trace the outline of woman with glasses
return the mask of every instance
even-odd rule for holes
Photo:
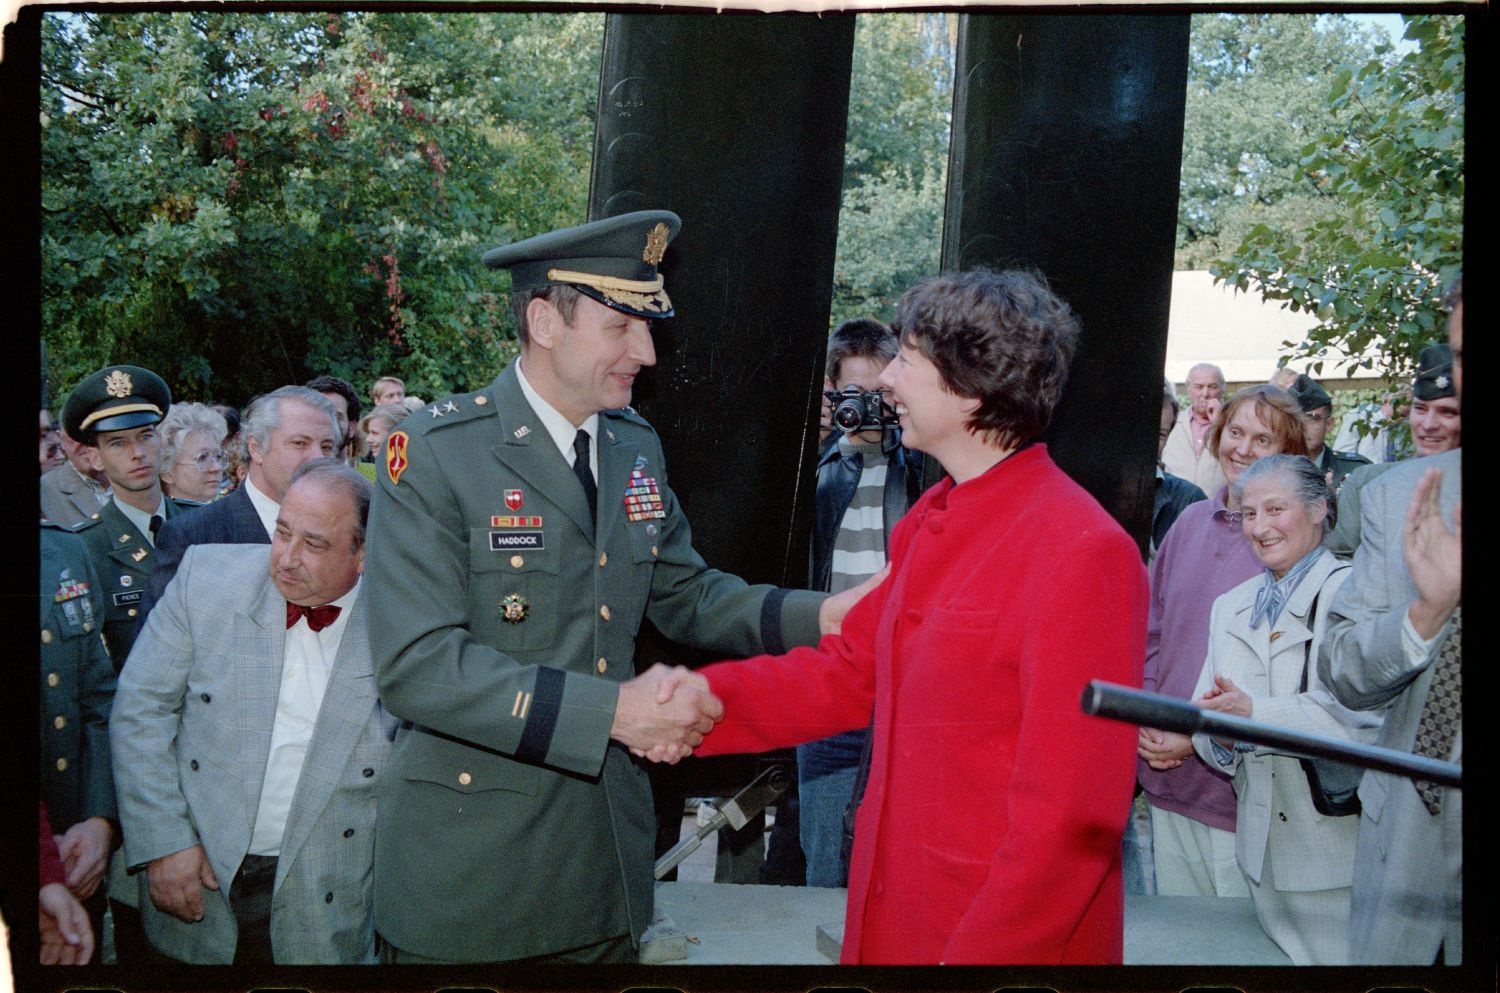
[[[201,403],[179,403],[172,406],[159,428],[162,438],[160,477],[163,490],[171,497],[206,503],[216,498],[223,480],[227,458],[222,446],[229,427],[222,415]]]

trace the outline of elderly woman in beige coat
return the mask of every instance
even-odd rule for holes
[[[1220,596],[1212,609],[1209,653],[1194,696],[1203,707],[1293,729],[1365,741],[1373,740],[1381,714],[1351,711],[1338,703],[1317,679],[1317,657],[1335,592],[1348,576],[1348,567],[1320,545],[1332,522],[1332,503],[1321,473],[1306,456],[1274,455],[1258,460],[1235,481],[1245,536],[1266,571]],[[1349,960],[1347,932],[1358,816],[1324,816],[1315,809],[1308,779],[1298,758],[1261,746],[1237,745],[1197,735],[1193,746],[1206,761],[1232,775],[1237,800],[1236,853],[1262,927],[1296,964],[1346,964]]]

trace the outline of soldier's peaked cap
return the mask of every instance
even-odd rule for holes
[[[647,319],[670,317],[674,312],[658,267],[667,246],[681,228],[681,219],[672,211],[648,210],[622,214],[570,228],[550,232],[486,251],[482,262],[491,268],[512,270],[512,293],[521,293],[549,285],[570,285],[607,307]]]
[[[1455,396],[1455,390],[1452,375],[1452,352],[1447,344],[1440,343],[1427,346],[1419,353],[1417,372],[1413,384],[1413,394],[1419,399],[1427,401]]]
[[[158,423],[163,419],[172,402],[169,387],[159,376],[147,369],[129,365],[108,366],[88,376],[73,389],[64,406],[62,414],[64,428],[70,437],[82,441],[95,433],[130,429]]]
[[[1298,375],[1297,380],[1290,389],[1304,414],[1325,406],[1330,406],[1332,402],[1330,394],[1315,380],[1304,373]]]

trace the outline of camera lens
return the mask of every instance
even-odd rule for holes
[[[858,397],[848,397],[839,402],[832,415],[833,422],[842,430],[851,431],[858,429],[865,420],[866,416],[866,408],[862,399]]]

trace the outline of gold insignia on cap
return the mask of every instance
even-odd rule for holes
[[[669,240],[669,228],[664,222],[658,222],[648,234],[645,248],[641,259],[649,264],[654,265],[659,264],[664,255]]]
[[[105,387],[108,395],[118,398],[128,397],[132,394],[133,386],[130,375],[122,370],[114,370],[105,377]]]

